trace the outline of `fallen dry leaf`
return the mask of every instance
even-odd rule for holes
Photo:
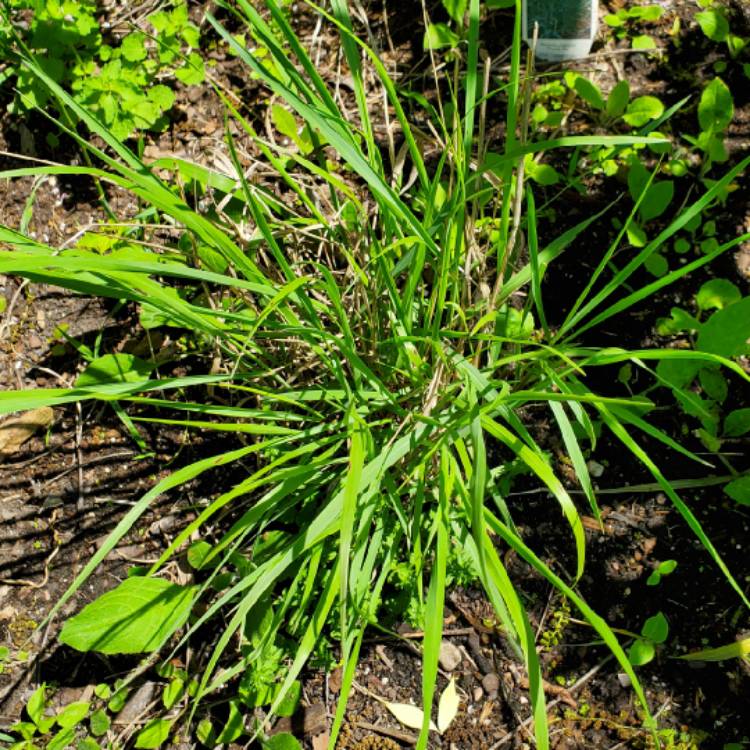
[[[45,429],[52,423],[54,415],[53,410],[49,407],[42,407],[22,413],[0,424],[0,456],[8,456],[17,452],[25,442],[33,436],[38,430]]]

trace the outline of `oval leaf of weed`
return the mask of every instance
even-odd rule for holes
[[[657,614],[647,619],[641,631],[643,636],[654,643],[659,644],[663,643],[667,638],[669,630],[668,621],[662,612],[658,612]]]
[[[750,506],[750,476],[743,476],[727,484],[724,488],[725,493],[736,502],[742,505]]]
[[[131,354],[119,353],[115,354],[107,354],[92,361],[81,374],[76,381],[76,387],[94,387],[102,384],[116,382],[135,382],[146,379],[153,368],[153,365]]]
[[[158,578],[133,577],[125,580],[115,589],[101,596],[65,623],[59,637],[60,641],[80,651],[96,651],[107,654],[151,652],[160,647],[165,640],[185,622],[193,604],[194,587],[183,587]]]
[[[137,736],[134,747],[146,749],[160,748],[166,742],[172,724],[172,720],[156,718],[152,720],[141,730]]]
[[[696,348],[702,351],[714,353],[729,358],[742,355],[750,351],[747,341],[750,336],[750,296],[726,308],[716,311],[702,327],[697,338]]]

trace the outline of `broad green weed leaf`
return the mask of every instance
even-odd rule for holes
[[[738,437],[747,434],[750,430],[750,408],[741,408],[731,412],[726,416],[724,424],[724,435],[727,437]]]
[[[103,384],[117,382],[136,382],[147,379],[149,374],[155,366],[133,355],[124,353],[104,355],[90,363],[77,379],[76,386],[91,388]]]
[[[649,5],[635,6],[631,7],[627,12],[628,16],[635,20],[650,22],[656,21],[663,16],[665,11],[663,7],[653,4],[647,4]]]
[[[99,737],[107,733],[110,727],[110,718],[104,710],[100,709],[91,714],[89,721],[90,730],[93,735]]]
[[[726,279],[720,278],[716,278],[704,283],[701,287],[696,296],[696,303],[699,309],[703,311],[711,309],[722,309],[741,300],[742,296],[740,291],[736,285]]]
[[[212,722],[208,719],[203,719],[198,724],[196,730],[196,737],[202,745],[212,748],[217,744],[216,739],[216,734]]]
[[[228,744],[233,742],[244,732],[243,713],[239,710],[237,701],[229,701],[229,715],[225,724],[217,738],[217,744]]]
[[[605,108],[606,104],[599,87],[588,79],[582,76],[578,76],[575,81],[574,86],[575,91],[591,106],[595,109],[602,110]]]
[[[541,164],[535,161],[529,154],[525,161],[526,172],[528,176],[538,184],[546,186],[551,186],[560,182],[562,176],[552,166],[545,164]]]
[[[460,41],[460,39],[446,24],[440,23],[435,24],[430,24],[427,29],[424,36],[423,45],[425,50],[435,50],[443,48],[454,48]]]
[[[635,50],[645,50],[656,49],[657,46],[655,41],[650,35],[638,35],[632,38],[631,47]]]
[[[148,98],[158,106],[161,111],[169,110],[173,106],[175,99],[175,94],[169,87],[159,84],[149,89],[147,93]]]
[[[664,359],[657,364],[656,371],[658,375],[666,380],[671,387],[681,389],[689,385],[697,375],[702,364],[697,360],[681,359]]]
[[[705,88],[701,97],[698,108],[698,118],[701,129],[708,132],[717,132],[724,131],[732,121],[734,114],[734,105],[731,91],[721,78],[717,77]]]
[[[458,712],[460,701],[456,688],[455,679],[451,679],[440,697],[437,718],[437,728],[439,733],[442,734],[446,731],[454,719]]]
[[[726,308],[716,311],[701,328],[697,336],[696,348],[702,351],[709,352],[729,358],[742,355],[750,351],[750,347],[747,342],[750,337],[750,296]]]
[[[180,699],[184,692],[185,688],[185,681],[178,677],[171,680],[165,688],[162,694],[162,701],[164,706],[168,711]]]
[[[295,680],[292,684],[284,697],[279,703],[276,709],[276,715],[281,716],[288,717],[293,715],[299,703],[301,692],[301,684],[299,680]]]
[[[660,318],[657,322],[657,332],[661,335],[666,335],[678,333],[682,331],[696,331],[701,327],[701,323],[693,316],[682,308],[677,307],[673,307],[670,312],[670,318]]]
[[[134,747],[149,750],[162,747],[167,740],[172,725],[172,721],[168,719],[155,718],[148,722],[142,730],[138,734],[136,738]]]
[[[658,278],[665,276],[669,270],[669,265],[667,260],[664,256],[657,252],[655,252],[645,260],[644,265],[647,270],[653,275]]]
[[[663,643],[667,638],[669,630],[668,622],[663,613],[659,612],[657,614],[647,619],[642,628],[642,635],[649,640],[657,644]]]
[[[728,384],[726,379],[719,370],[706,368],[702,368],[699,372],[699,381],[702,388],[706,395],[719,403],[723,403],[726,399],[728,395]]]
[[[750,506],[750,474],[739,478],[727,484],[724,488],[725,493],[736,502],[742,505]]]
[[[642,127],[652,120],[659,118],[664,112],[664,106],[662,102],[655,97],[646,95],[639,97],[632,101],[627,107],[623,119],[626,123],[634,127]]]
[[[729,24],[723,12],[718,9],[711,8],[695,14],[695,18],[705,35],[710,39],[714,41],[721,42],[726,40],[730,29]]]
[[[652,661],[655,655],[655,646],[650,640],[637,639],[631,646],[628,651],[628,659],[633,666],[642,666]]]
[[[283,732],[275,735],[264,741],[262,746],[264,750],[302,750],[302,746],[298,740],[290,733]]]
[[[31,720],[38,726],[43,717],[45,705],[45,690],[46,686],[43,682],[34,692],[29,699],[26,706],[26,712]]]
[[[464,17],[468,6],[468,0],[442,0],[443,5],[451,18],[459,24],[463,24]]]
[[[651,573],[646,582],[650,586],[658,585],[660,582],[662,577],[669,575],[676,569],[678,563],[674,560],[667,560],[659,564],[655,570]]]
[[[630,96],[630,88],[628,80],[622,80],[612,89],[607,99],[606,106],[606,114],[611,117],[621,117],[625,112]]]
[[[659,217],[664,213],[672,201],[674,194],[674,184],[670,179],[665,181],[655,182],[650,186],[642,203],[639,210],[643,221],[646,222]]]
[[[184,66],[176,70],[174,74],[176,78],[186,85],[193,85],[201,83],[205,77],[205,69],[203,59],[197,52],[192,52],[188,55]]]
[[[56,716],[56,721],[59,726],[63,728],[68,728],[73,727],[80,723],[88,714],[90,707],[90,703],[86,701],[81,701],[69,704],[62,709]]]
[[[274,104],[271,108],[271,119],[276,129],[283,135],[290,139],[293,143],[297,143],[299,139],[299,127],[295,116],[286,108],[278,104]]]
[[[126,579],[115,589],[103,595],[85,607],[80,613],[66,621],[59,636],[62,642],[80,651],[96,651],[107,654],[122,653],[146,653],[156,649],[185,622],[192,606],[194,591],[193,587],[183,587],[158,578],[136,577]]]
[[[146,35],[142,32],[135,32],[129,34],[123,38],[120,49],[123,58],[130,62],[138,62],[144,60],[148,55],[145,45]]]
[[[50,740],[46,746],[47,750],[66,750],[71,744],[75,736],[75,728],[63,728]]]

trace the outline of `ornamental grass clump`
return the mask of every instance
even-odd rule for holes
[[[143,421],[239,435],[243,441],[174,471],[136,502],[52,610],[55,615],[159,496],[200,476],[242,463],[245,477],[210,500],[171,542],[145,576],[129,580],[64,625],[61,638],[79,649],[109,652],[180,649],[208,622],[220,624],[188,714],[201,716],[203,698],[236,684],[237,704],[277,711],[322,640],[336,638],[342,673],[341,695],[330,734],[333,747],[342,724],[364,633],[377,619],[394,577],[409,581],[413,608],[423,622],[423,724],[418,747],[426,747],[438,665],[447,578],[457,559],[484,588],[510,645],[528,670],[535,737],[540,748],[549,748],[549,730],[534,632],[502,557],[508,548],[555,586],[596,630],[632,683],[648,724],[652,722],[644,691],[615,633],[576,590],[587,561],[581,510],[522,416],[529,405],[545,410],[566,449],[590,513],[600,515],[586,459],[601,423],[652,474],[746,606],[747,599],[691,511],[640,440],[707,464],[649,421],[653,403],[644,397],[607,397],[589,388],[587,373],[626,362],[653,375],[654,362],[689,359],[724,368],[737,382],[750,378],[733,360],[710,352],[582,346],[579,337],[710,261],[703,257],[643,286],[625,286],[651,256],[748,166],[749,158],[730,170],[676,216],[652,242],[611,262],[639,208],[638,201],[566,318],[554,328],[543,298],[543,281],[602,214],[592,216],[555,237],[538,229],[534,188],[523,179],[528,157],[539,163],[552,150],[607,145],[615,148],[666,140],[644,133],[529,141],[524,128],[528,100],[517,8],[510,74],[496,90],[479,54],[480,2],[469,0],[466,43],[438,73],[438,101],[403,95],[376,53],[355,34],[346,1],[332,0],[330,12],[310,5],[339,35],[354,95],[345,114],[335,88],[325,82],[276,0],[266,0],[263,12],[246,0],[218,5],[245,29],[247,44],[210,13],[206,18],[217,35],[272,95],[273,121],[290,135],[286,146],[261,138],[236,96],[217,87],[226,107],[226,165],[221,171],[171,156],[147,165],[88,109],[61,88],[32,54],[23,58],[24,70],[97,139],[66,129],[97,167],[34,166],[1,175],[81,175],[134,194],[144,226],[91,232],[72,248],[51,248],[9,227],[0,228],[0,272],[133,305],[147,331],[164,326],[187,330],[221,366],[201,374],[159,377],[151,364],[120,354],[90,365],[73,388],[0,392],[2,412],[95,399],[114,404],[131,426]],[[551,565],[525,542],[504,499],[502,478],[519,467],[548,492],[569,529],[572,566]],[[487,106],[504,101],[507,129],[502,149],[488,158]],[[183,588],[158,577],[167,562],[186,549],[197,583]],[[386,142],[379,140],[365,70],[376,77],[378,102],[387,101],[390,125]],[[251,147],[275,179],[264,182],[252,177],[244,153]],[[426,158],[425,131],[415,129],[410,107],[419,107],[430,124],[433,156]],[[268,687],[257,667],[271,662],[284,679]],[[134,635],[155,612],[168,612],[148,634]],[[747,239],[747,235],[723,244],[721,253]],[[524,235],[529,257],[518,253]]]

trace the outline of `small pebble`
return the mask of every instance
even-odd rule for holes
[[[478,686],[474,688],[473,693],[473,699],[474,703],[478,703],[482,699],[483,695],[483,689]]]
[[[590,460],[587,464],[588,469],[591,476],[595,478],[600,478],[604,474],[605,468],[602,464],[592,460]]]
[[[625,673],[618,673],[617,678],[619,682],[623,688],[629,688],[631,685],[631,680],[629,676]]]
[[[440,666],[446,671],[450,672],[456,669],[462,660],[462,655],[460,650],[452,643],[446,640],[442,640],[440,648],[439,659]]]
[[[488,694],[491,698],[498,693],[500,683],[498,675],[495,673],[489,673],[484,676],[482,680],[482,687]]]

